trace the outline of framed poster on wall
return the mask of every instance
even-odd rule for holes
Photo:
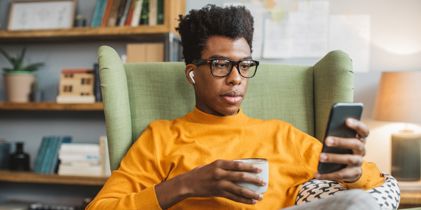
[[[75,14],[76,6],[76,0],[31,0],[29,1],[15,0],[11,2],[9,10],[8,25],[7,30],[28,30],[51,29],[64,29],[72,27]]]

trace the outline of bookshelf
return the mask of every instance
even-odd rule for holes
[[[24,110],[31,111],[103,111],[103,104],[101,103],[83,104],[58,104],[54,102],[50,102],[30,103],[18,103],[4,102],[0,102],[0,110],[20,111]]]
[[[52,175],[48,175],[38,174],[30,172],[20,172],[6,171],[2,170],[0,173],[0,182],[28,183],[47,184],[52,184],[73,185],[96,186],[102,186],[108,178],[105,177],[98,177],[76,176],[68,176]]]
[[[122,39],[140,36],[148,36],[164,34],[173,32],[164,25],[156,25],[158,26],[119,27],[103,27],[93,28],[89,27],[79,28],[64,29],[42,30],[9,31],[0,31],[0,43],[21,42],[28,42],[39,41],[52,42],[75,41],[81,41],[85,40],[87,41],[95,39],[96,40],[100,39],[103,40],[120,40]]]
[[[85,27],[66,29],[42,30],[22,30],[16,31],[0,30],[0,44],[29,42],[40,41],[51,42],[100,40],[127,40],[127,38],[132,39],[155,35],[176,34],[175,28],[177,25],[177,19],[179,14],[185,14],[186,3],[185,0],[164,0],[164,23],[160,25],[148,26],[150,25],[142,25],[135,27],[123,26],[125,27],[99,27],[93,28],[89,27]]]
[[[62,68],[83,66],[91,67],[96,60],[96,51],[100,45],[109,45],[113,47],[120,53],[124,52],[127,43],[163,43],[164,49],[164,61],[171,61],[180,60],[181,54],[180,40],[175,28],[178,24],[178,14],[185,14],[186,0],[164,0],[164,23],[160,25],[142,25],[134,27],[86,27],[63,29],[34,30],[11,31],[4,29],[0,29],[0,47],[14,53],[23,46],[28,46],[29,58],[34,60],[45,61],[50,72],[38,71],[40,89],[44,94],[46,100],[53,101],[58,82],[56,76]],[[74,136],[77,141],[85,143],[94,143],[100,135],[105,134],[103,103],[83,104],[58,104],[54,102],[24,103],[10,103],[0,101],[0,137],[12,143],[18,141],[25,141],[25,152],[30,153],[32,162],[36,158],[37,150],[40,145],[42,136],[68,134]],[[53,200],[62,203],[77,204],[85,198],[94,196],[107,179],[102,177],[91,177],[48,175],[26,172],[0,171],[0,189],[0,198],[27,199],[26,195],[31,195],[31,199],[39,200],[40,202],[49,203]],[[96,0],[78,1],[80,14],[88,18],[94,9]],[[0,18],[7,18],[7,14],[1,13]]]

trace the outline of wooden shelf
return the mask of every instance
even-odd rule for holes
[[[114,38],[121,40],[125,38],[136,37],[143,35],[162,35],[170,32],[167,26],[161,25],[156,26],[150,26],[128,27],[106,27],[92,28],[88,27],[78,28],[64,29],[42,30],[33,30],[5,31],[0,31],[0,42],[7,42],[30,41],[39,40],[58,41],[62,41],[66,40],[69,41],[73,40],[77,41],[82,40],[90,40],[94,39],[98,40],[109,40]]]
[[[98,28],[85,27],[66,29],[40,30],[22,30],[16,31],[0,30],[0,43],[4,44],[26,42],[33,43],[34,41],[59,42],[61,43],[67,41],[102,41],[106,40],[129,41],[148,41],[148,37],[159,36],[164,36],[170,33],[172,34],[176,34],[175,27],[177,27],[178,23],[177,19],[180,14],[185,14],[186,3],[185,0],[165,0],[164,5],[164,24],[155,26],[145,25],[134,27],[124,26],[126,27],[96,27]]]
[[[6,182],[25,183],[49,184],[77,185],[98,186],[102,186],[108,178],[105,177],[98,177],[76,176],[69,176],[51,175],[47,175],[39,174],[28,172],[20,172],[4,171],[0,171],[0,181]]]
[[[0,102],[0,110],[16,110],[37,111],[103,111],[103,104],[101,103],[83,104],[58,104],[54,102],[29,103],[16,103],[4,102]]]

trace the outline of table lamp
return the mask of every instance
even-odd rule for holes
[[[421,71],[399,71],[395,72],[383,72],[382,74],[378,93],[374,111],[374,119],[381,121],[390,121],[404,123],[410,123],[421,124]],[[405,126],[401,131],[391,134],[392,154],[392,175],[400,181],[416,181],[420,180],[421,174],[421,133],[413,131],[409,126]]]

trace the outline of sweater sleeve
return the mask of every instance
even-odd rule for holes
[[[322,150],[322,143],[313,137],[304,133],[296,128],[292,128],[295,138],[299,152],[300,152],[304,162],[304,164],[308,165],[309,169],[312,173],[316,173],[317,171],[320,154]],[[384,177],[377,167],[374,163],[364,161],[362,165],[362,174],[360,178],[355,182],[351,183],[341,182],[346,188],[351,189],[370,189],[379,186],[384,183]]]
[[[159,210],[161,209],[155,191],[155,185],[161,182],[164,178],[164,174],[165,174],[159,165],[159,151],[161,151],[154,137],[158,136],[153,134],[151,127],[148,127],[131,147],[122,161],[119,168],[113,172],[93,201],[85,208],[89,210],[96,209],[138,209]]]
[[[363,162],[362,169],[362,174],[360,178],[355,182],[351,183],[343,182],[342,183],[346,188],[351,189],[355,189],[357,188],[366,190],[374,188],[379,186],[383,184],[385,180],[385,179],[383,175],[379,170],[375,164],[370,162]]]

